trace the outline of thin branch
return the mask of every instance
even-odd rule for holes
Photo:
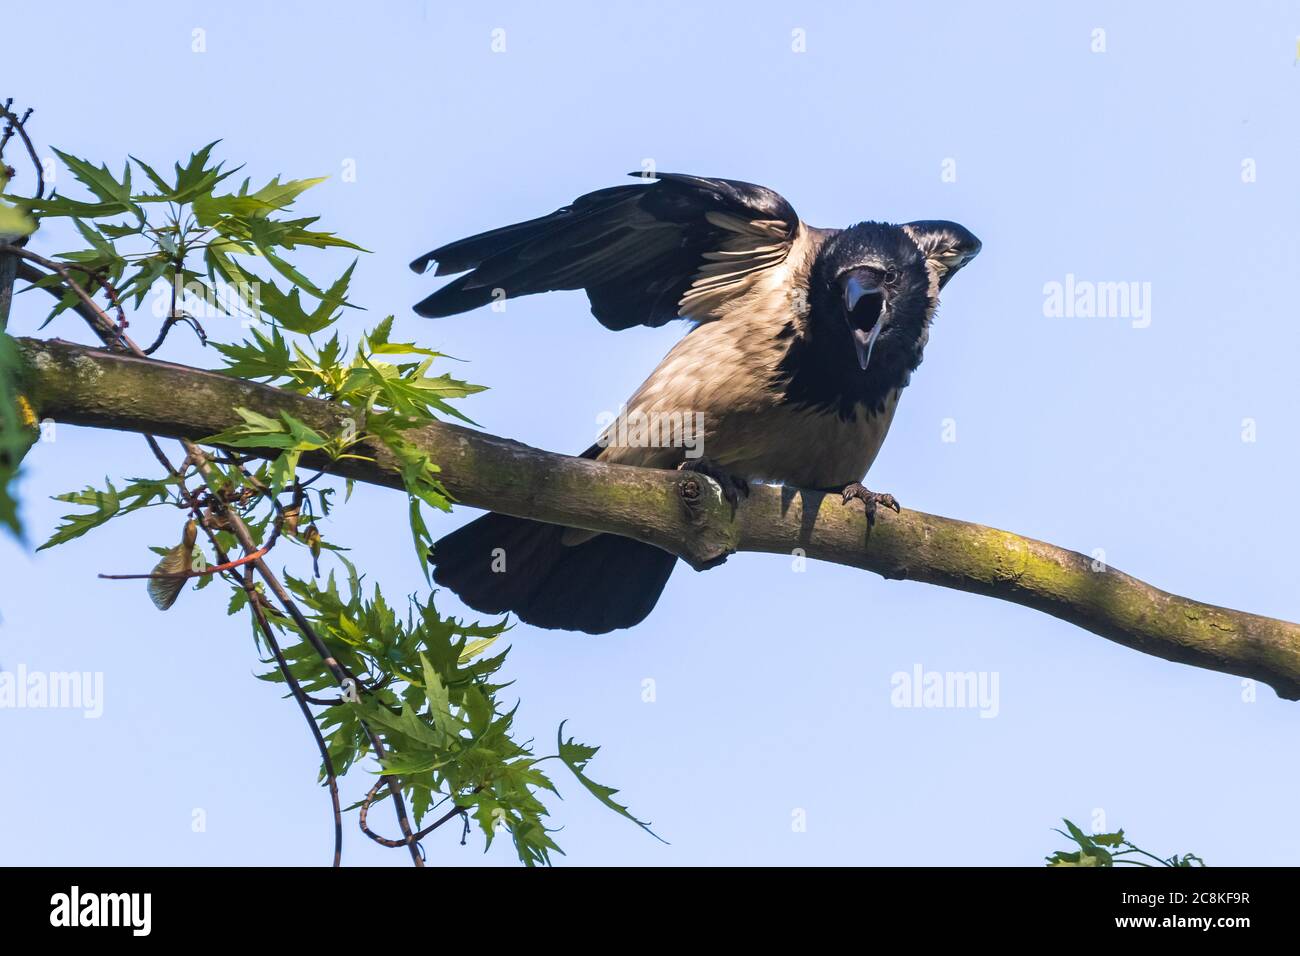
[[[201,324],[192,316],[187,313],[182,312],[170,315],[165,319],[155,340],[151,345],[143,350],[146,355],[151,355],[163,345],[170,331],[176,324],[181,323],[189,325],[194,331],[199,340],[201,345],[206,346],[208,342],[207,334]]]
[[[406,431],[403,436],[440,465],[443,485],[463,504],[563,525],[636,538],[675,553],[696,568],[708,567],[735,551],[793,554],[858,567],[892,579],[911,579],[994,597],[1045,612],[1144,653],[1265,682],[1286,699],[1300,699],[1300,625],[1172,595],[1079,553],[1004,531],[911,510],[882,515],[868,539],[863,510],[842,506],[837,495],[757,484],[733,516],[714,483],[698,475],[614,465],[558,455],[454,425],[434,423]],[[276,419],[282,411],[327,434],[349,427],[366,434],[362,411],[211,372],[115,354],[62,342],[17,339],[29,363],[28,394],[43,415],[68,423],[202,439],[239,423],[233,408],[242,406]],[[381,443],[367,438],[359,449],[373,460],[305,455],[302,465],[382,486],[402,488],[399,464]]]
[[[57,274],[79,299],[81,308],[76,310],[90,325],[93,331],[110,347],[118,347],[143,357],[145,353],[126,335],[121,327],[105,314],[101,308],[73,277],[70,269],[63,264],[12,244],[0,244],[0,256],[6,255],[18,257],[41,266]]]
[[[17,262],[16,277],[32,284],[32,288],[42,288],[59,301],[63,300],[63,295],[54,285],[39,286],[35,284],[49,278],[53,273],[43,272],[27,262],[21,261],[20,257],[0,255],[0,261],[8,260]],[[70,307],[94,328],[98,325],[99,319],[95,312],[99,310],[87,307],[84,301],[80,300]]]
[[[168,580],[196,578],[225,572],[254,561],[263,556],[271,549],[269,543],[240,558],[227,561],[198,570],[175,572],[156,572],[140,574],[98,574],[99,579],[114,580]]]
[[[154,343],[148,349],[142,349],[124,333],[128,324],[118,291],[102,270],[85,270],[80,267],[70,267],[15,245],[0,244],[0,261],[21,260],[17,268],[17,276],[48,292],[62,302],[63,297],[55,286],[39,286],[35,284],[56,273],[79,299],[72,309],[85,320],[100,339],[110,347],[118,347],[142,357],[149,356],[161,346],[172,322],[189,321],[203,345],[207,344],[206,334],[197,321],[183,314],[169,317]],[[80,272],[95,280],[103,288],[118,316],[117,321],[113,321],[73,277],[73,272]],[[43,273],[29,263],[38,264],[51,271]]]
[[[333,867],[341,866],[342,842],[342,814],[336,774],[331,756],[314,715],[309,709],[308,702],[315,702],[303,689],[291,670],[265,613],[262,603],[263,599],[252,584],[251,569],[245,580],[245,587],[249,596],[249,603],[257,623],[276,660],[277,666],[289,687],[309,726],[321,757],[326,774],[331,798],[334,823],[334,846]]]
[[[382,784],[381,780],[371,788],[361,806],[359,816],[359,827],[365,835],[375,842],[388,847],[399,847],[406,844],[409,840],[395,840],[381,836],[368,827],[368,812]],[[467,814],[467,808],[459,806],[454,807],[433,823],[412,835],[409,839],[417,842],[457,816]]]
[[[314,701],[303,690],[284,659],[265,613],[264,600],[254,585],[251,567],[245,566],[245,575],[241,577],[232,573],[225,574],[232,582],[245,590],[254,616],[276,658],[278,666],[310,727],[325,769],[331,797],[335,833],[333,867],[341,866],[342,840],[341,807],[338,790],[337,777],[331,758],[314,716],[306,704]],[[203,530],[219,561],[225,564],[231,564],[229,557],[213,530],[201,518],[204,505],[198,496],[190,491],[180,470],[174,467],[156,439],[150,435],[145,435],[146,441],[154,455],[166,472],[174,478],[181,496],[187,504],[192,516]]]
[[[18,259],[11,256],[0,256],[0,332],[6,332],[13,296],[13,288],[17,275]]]
[[[98,269],[86,270],[85,274],[94,279],[105,292],[117,314],[117,326],[120,331],[124,331],[129,325],[117,288],[108,275],[106,266]]]
[[[184,259],[184,245],[173,262],[174,276],[170,292],[170,303],[167,317],[160,329],[157,338],[148,348],[144,349],[145,354],[151,355],[163,345],[172,327],[179,322],[185,322],[193,328],[202,345],[206,347],[208,340],[205,330],[197,320],[178,308],[178,287]]]
[[[255,557],[252,566],[274,594],[279,603],[293,620],[302,634],[314,648],[336,681],[341,685],[348,679],[356,680],[333,655],[280,581],[261,557]],[[399,783],[394,776],[385,774],[381,779],[387,784],[394,801],[395,811],[413,861],[417,867],[424,867],[424,860],[412,837],[413,833]],[[202,450],[186,437],[181,440],[191,461],[212,488],[215,483],[215,472]],[[227,513],[231,530],[245,552],[251,554],[257,547],[245,523],[231,508]],[[364,720],[360,724],[369,737],[381,764],[385,753],[382,743]]]
[[[25,128],[26,122],[34,111],[29,107],[20,118],[11,111],[12,98],[7,98],[0,106],[0,119],[6,120],[6,127],[0,139],[0,156],[2,156],[4,146],[13,134],[17,132],[27,152],[36,176],[36,187],[33,199],[42,199],[44,194],[44,185],[43,168],[33,143]]]
[[[156,363],[113,322],[72,277],[68,269],[58,263],[17,246],[0,244],[0,256],[11,256],[27,260],[59,274],[81,301],[80,313],[109,348],[126,349],[135,359],[151,365]],[[340,686],[350,679],[359,686],[359,682],[335,659],[281,583],[261,557],[255,557],[251,564],[312,646]],[[394,776],[384,774],[382,778],[389,786],[401,830],[408,841],[408,848],[414,865],[418,868],[424,867],[423,857],[412,838],[413,832],[399,784]],[[230,529],[247,555],[258,549],[246,525],[233,508],[226,508],[226,515]],[[180,438],[187,455],[211,487],[214,483],[212,467],[200,449],[185,436],[174,436]],[[361,722],[382,765],[385,750],[379,738],[365,722]],[[166,462],[151,429],[141,429],[161,462]]]

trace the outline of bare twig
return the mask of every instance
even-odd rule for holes
[[[293,674],[271,627],[262,604],[263,599],[252,584],[251,567],[245,580],[245,587],[249,594],[249,603],[258,625],[275,658],[278,667],[300,708],[310,728],[319,751],[327,779],[331,797],[334,823],[334,847],[333,866],[340,867],[342,848],[342,814],[336,774],[331,756],[317,722],[308,706],[309,702],[317,702],[303,690],[300,683]]]
[[[359,826],[363,833],[373,841],[389,847],[398,847],[419,841],[455,817],[467,814],[467,807],[455,806],[433,823],[413,834],[407,839],[395,840],[381,836],[370,829],[368,825],[368,811],[382,785],[381,781],[375,784],[368,793],[360,809],[359,818]]]
[[[152,344],[143,350],[146,355],[151,355],[159,349],[164,343],[170,330],[177,324],[187,324],[193,329],[202,346],[206,346],[208,342],[206,332],[200,323],[186,312],[170,314],[164,321],[156,338]]]
[[[201,577],[221,573],[252,562],[265,555],[270,549],[269,543],[238,559],[231,560],[201,569],[179,572],[157,572],[142,574],[111,574],[99,573],[98,578],[107,580],[174,579],[184,579]]]
[[[61,301],[63,297],[62,293],[55,287],[51,285],[38,286],[36,284],[56,273],[43,272],[28,262],[22,261],[16,256],[8,256],[0,255],[0,261],[6,260],[17,261],[16,277],[32,284],[32,288],[42,288],[55,298]],[[87,307],[83,300],[78,300],[71,308],[93,327],[97,324],[99,320],[93,309]]]
[[[178,288],[184,254],[180,252],[173,263],[174,275],[170,292],[170,302],[168,314],[154,342],[143,351],[151,356],[165,341],[171,328],[179,322],[185,322],[192,327],[203,346],[207,346],[207,334],[198,321],[182,310],[178,309]]]
[[[4,150],[16,131],[26,149],[36,177],[36,188],[33,198],[41,199],[44,191],[43,169],[29,135],[25,128],[26,122],[33,112],[29,107],[20,118],[12,112],[12,98],[7,98],[0,105],[0,118],[6,122],[0,136],[0,180],[10,178],[17,172],[4,159]],[[0,256],[0,333],[6,330],[13,296],[13,286],[17,273],[18,259],[12,256]],[[6,239],[17,247],[23,246],[27,240],[26,236]]]
[[[0,136],[0,157],[2,157],[4,146],[12,136],[16,132],[23,143],[33,167],[36,178],[36,187],[33,199],[43,199],[44,190],[43,166],[25,126],[33,111],[30,107],[20,117],[12,112],[12,98],[7,98],[0,106],[0,118],[6,121],[4,132]]]
[[[0,244],[0,256],[11,255],[39,265],[59,275],[80,301],[81,307],[77,311],[90,325],[92,329],[109,348],[116,347],[143,357],[144,353],[125,333],[121,327],[105,314],[101,308],[73,277],[70,269],[63,264],[12,244]]]

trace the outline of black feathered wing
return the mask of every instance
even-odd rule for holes
[[[638,325],[659,326],[679,317],[703,322],[723,314],[728,302],[748,291],[767,270],[780,264],[790,251],[800,228],[799,218],[787,200],[768,188],[736,181],[660,172],[646,184],[613,187],[584,195],[548,216],[496,229],[445,245],[411,262],[411,268],[420,273],[436,260],[438,275],[465,273],[418,304],[414,310],[422,316],[441,317],[473,309],[493,301],[553,290],[585,289],[597,320],[614,331]]]

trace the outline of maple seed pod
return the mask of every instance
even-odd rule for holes
[[[313,559],[313,564],[314,576],[319,577],[319,559],[321,551],[321,543],[322,539],[317,526],[313,523],[303,533],[302,538],[308,546]]]
[[[189,579],[187,575],[191,568],[193,551],[197,537],[197,523],[193,520],[188,520],[185,526],[181,543],[167,552],[151,572],[156,575],[162,574],[175,575],[171,577],[156,577],[148,580],[148,590],[150,598],[159,610],[167,610],[174,604],[181,591]]]
[[[285,533],[293,537],[297,537],[300,514],[299,508],[291,505],[285,508],[282,513],[282,526]]]

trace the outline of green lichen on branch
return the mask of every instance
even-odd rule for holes
[[[1300,625],[1173,595],[1077,552],[1001,530],[911,510],[884,516],[869,534],[861,511],[842,507],[835,495],[758,485],[733,516],[712,484],[693,515],[682,504],[680,473],[611,465],[554,454],[448,423],[431,422],[406,432],[406,437],[442,467],[439,477],[449,493],[460,503],[597,531],[620,534],[658,545],[698,565],[729,550],[794,554],[870,570],[892,579],[915,580],[994,597],[1048,613],[1144,653],[1266,682],[1287,700],[1300,698]],[[283,410],[316,427],[327,428],[348,414],[336,405],[193,369],[149,363],[59,343],[24,340],[19,344],[33,368],[32,398],[56,418],[80,424],[149,430],[193,438],[212,434],[238,420],[231,408],[244,406],[270,414]],[[397,460],[373,440],[365,446],[370,460],[311,461],[346,478],[402,488]],[[114,380],[109,388],[90,388],[88,379],[69,374],[78,363],[92,362],[100,371],[94,381]],[[160,397],[191,389],[203,399],[179,407]]]

